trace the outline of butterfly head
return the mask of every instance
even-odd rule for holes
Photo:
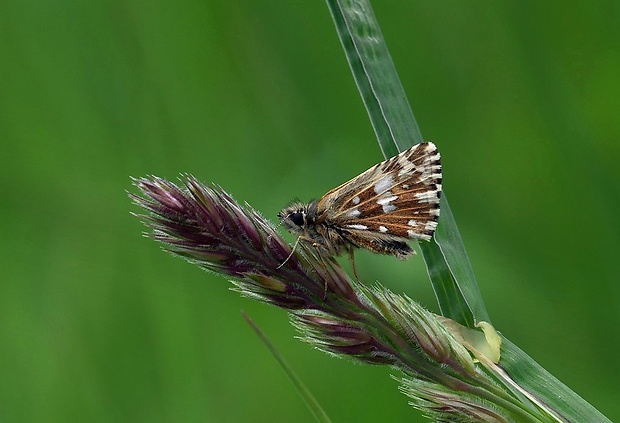
[[[281,224],[291,233],[298,236],[307,235],[309,229],[310,229],[315,225],[316,209],[316,202],[312,202],[308,204],[297,202],[295,202],[283,209],[278,215]]]

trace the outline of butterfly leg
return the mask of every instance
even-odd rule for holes
[[[361,282],[358,276],[355,264],[354,255],[354,247],[353,249],[352,247],[348,249],[349,261],[350,259],[352,269],[355,279],[359,282]]]

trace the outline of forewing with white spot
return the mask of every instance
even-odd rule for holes
[[[429,240],[434,233],[439,215],[439,204],[442,187],[442,179],[440,155],[433,143],[420,143],[396,156],[374,166],[355,178],[330,191],[319,201],[317,213],[327,225],[347,230],[357,237],[370,237]]]

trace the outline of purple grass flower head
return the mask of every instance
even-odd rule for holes
[[[234,282],[241,294],[289,309],[308,309],[329,306],[334,298],[345,297],[354,303],[357,299],[345,272],[326,259],[302,247],[294,252],[271,223],[254,210],[242,208],[232,197],[218,187],[206,187],[192,176],[187,176],[184,189],[172,183],[158,177],[137,179],[133,181],[145,196],[130,195],[136,204],[148,211],[150,215],[138,215],[152,230],[152,237],[164,245],[164,249],[205,269],[234,278]],[[326,267],[325,261],[333,264]]]
[[[228,277],[242,295],[287,309],[295,326],[301,333],[301,339],[328,353],[366,363],[389,365],[403,371],[403,391],[414,400],[413,404],[438,421],[515,421],[513,416],[519,416],[518,401],[504,390],[498,388],[497,382],[478,368],[469,351],[454,333],[456,322],[447,323],[445,318],[434,315],[409,298],[397,295],[380,286],[367,287],[351,279],[335,260],[300,242],[294,251],[272,224],[249,206],[242,207],[228,194],[217,186],[206,187],[192,176],[186,176],[182,187],[158,177],[143,178],[133,180],[143,195],[129,194],[135,203],[149,214],[137,215],[150,229],[150,235],[168,251],[205,269]]]

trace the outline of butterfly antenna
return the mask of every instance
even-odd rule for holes
[[[292,250],[288,256],[286,258],[276,269],[280,269],[291,257],[294,253],[296,249],[301,238],[301,236],[299,236],[293,246]]]

